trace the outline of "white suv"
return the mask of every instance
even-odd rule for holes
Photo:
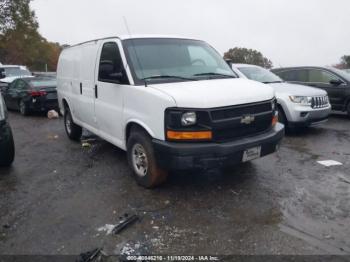
[[[323,123],[328,120],[329,115],[331,112],[331,107],[327,93],[327,92],[321,89],[310,87],[309,86],[292,84],[284,82],[281,78],[270,71],[258,66],[246,64],[233,64],[232,66],[234,71],[241,77],[246,78],[267,84],[275,89],[279,113],[279,121],[281,122],[290,129],[313,126]]]
[[[122,149],[127,151],[128,160],[138,184],[147,187],[153,187],[164,181],[170,169],[190,169],[232,166],[238,163],[252,160],[274,152],[284,135],[284,127],[277,122],[276,102],[272,88],[257,82],[239,78],[222,58],[218,52],[206,43],[199,40],[159,36],[137,36],[133,37],[114,37],[90,41],[65,49],[60,56],[57,75],[58,85],[58,97],[61,112],[64,116],[66,132],[70,139],[79,140],[83,127]]]

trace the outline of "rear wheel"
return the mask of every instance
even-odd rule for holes
[[[347,113],[350,118],[350,101],[347,106]]]
[[[22,115],[25,116],[29,115],[30,112],[28,107],[24,101],[22,100],[20,100],[19,105],[19,110]]]
[[[162,183],[166,180],[168,173],[157,166],[156,160],[154,154],[153,147],[149,135],[139,128],[136,128],[132,130],[127,143],[127,154],[129,166],[132,168],[134,176],[138,184],[144,187],[148,188],[152,188]]]
[[[78,141],[80,140],[82,133],[82,128],[76,124],[74,122],[69,108],[68,107],[65,109],[64,118],[64,122],[65,128],[67,135],[71,140]]]
[[[15,149],[13,137],[10,127],[8,127],[8,129],[4,132],[6,133],[3,140],[2,140],[0,148],[0,166],[4,166],[6,167],[11,165],[14,160],[15,153]]]

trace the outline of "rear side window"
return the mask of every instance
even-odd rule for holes
[[[277,73],[283,80],[293,82],[308,82],[308,74],[307,70],[290,70],[292,71],[287,71],[277,72]]]
[[[26,85],[26,83],[22,80],[18,80],[16,83],[15,88],[18,89],[25,89]]]
[[[115,42],[109,42],[104,44],[102,50],[100,59],[99,68],[98,80],[102,82],[106,82],[115,83],[117,82],[121,84],[130,84],[126,76],[118,46]]]
[[[339,80],[339,78],[332,74],[326,71],[314,69],[310,69],[309,72],[309,82],[318,83],[325,83],[330,84],[328,83],[332,80]]]

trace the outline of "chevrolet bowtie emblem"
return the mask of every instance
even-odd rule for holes
[[[244,115],[246,116],[242,116],[241,121],[242,124],[246,124],[248,125],[255,121],[255,117],[251,115]]]

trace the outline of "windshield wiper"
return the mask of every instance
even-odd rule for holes
[[[224,74],[212,72],[205,72],[207,73],[202,73],[194,74],[194,76],[219,76],[231,78],[236,78],[235,76],[231,75]]]
[[[173,78],[187,80],[197,80],[195,79],[186,77],[171,75],[153,75],[155,76],[151,76],[140,79],[143,80],[158,79],[167,78]]]
[[[283,83],[283,81],[266,81],[268,82],[263,82],[264,84],[268,84],[279,83]]]
[[[185,80],[190,81],[197,81],[197,79],[184,77],[180,76],[170,75],[153,75],[155,76],[151,76],[140,79],[143,80],[145,83],[146,88],[147,86],[147,80],[155,79],[172,78]]]

